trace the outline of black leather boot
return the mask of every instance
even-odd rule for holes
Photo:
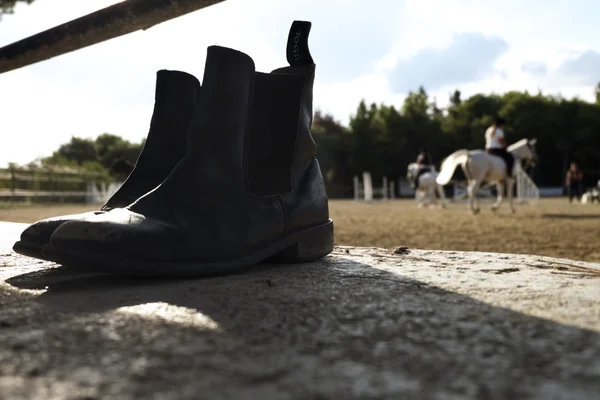
[[[29,256],[44,259],[41,251],[43,246],[49,243],[51,235],[59,226],[68,221],[85,219],[91,216],[101,214],[118,207],[125,207],[159,185],[169,174],[186,153],[187,132],[191,123],[200,91],[199,81],[193,76],[184,72],[162,70],[157,72],[157,78],[154,110],[147,139],[136,163],[135,167],[119,190],[101,207],[99,211],[55,217],[41,220],[31,225],[22,232],[20,239],[12,246],[15,252]]]
[[[333,250],[333,224],[328,215],[328,201],[316,153],[316,146],[309,130],[312,120],[312,92],[315,66],[306,43],[311,23],[296,21],[292,26],[288,43],[288,66],[269,73],[257,73],[252,59],[241,52],[218,46],[208,47],[202,95],[190,133],[187,154],[162,185],[125,208],[113,210],[86,220],[66,223],[56,230],[43,254],[56,262],[130,275],[163,276],[197,276],[214,274],[250,266],[270,258],[286,262],[306,262],[325,256]]]

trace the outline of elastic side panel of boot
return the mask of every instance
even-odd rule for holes
[[[102,210],[106,210],[117,207],[125,207],[160,184],[171,172],[177,163],[184,157],[187,147],[187,133],[196,109],[196,104],[201,88],[198,79],[188,73],[177,71],[159,70],[157,74],[154,109],[147,138],[136,162],[136,167],[116,193],[103,205]]]
[[[187,147],[187,133],[195,111],[197,98],[200,87],[199,81],[193,76],[184,72],[162,70],[157,73],[157,82],[154,111],[147,140],[137,162],[138,166],[143,163],[145,168],[159,169],[168,175],[180,159],[185,155]]]
[[[289,193],[292,189],[292,168],[294,147],[298,133],[301,109],[300,109],[304,77],[288,75],[256,73],[255,78],[254,94],[250,127],[248,166],[248,179],[251,192],[255,195],[262,196]]]

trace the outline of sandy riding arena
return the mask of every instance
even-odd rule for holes
[[[490,205],[483,202],[481,215],[474,216],[469,213],[465,204],[449,204],[447,209],[435,208],[417,209],[413,200],[398,200],[382,202],[364,203],[347,200],[330,200],[330,213],[336,225],[336,245],[371,246],[391,248],[398,246],[427,249],[478,251],[544,255],[596,262],[600,261],[600,250],[597,245],[600,241],[600,208],[596,205],[570,205],[566,199],[542,199],[539,205],[519,205],[516,214],[510,214],[505,203],[495,215],[490,209]],[[61,214],[76,213],[97,209],[98,206],[67,205],[42,207],[37,206],[0,208],[0,221],[32,222],[38,219]]]

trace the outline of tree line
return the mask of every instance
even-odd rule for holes
[[[352,197],[353,176],[368,170],[376,181],[385,176],[394,180],[405,177],[408,164],[414,161],[420,148],[426,147],[438,168],[444,158],[458,149],[480,149],[484,147],[484,132],[498,114],[508,120],[505,131],[508,144],[524,138],[538,138],[539,165],[530,173],[539,186],[563,186],[566,171],[571,160],[577,162],[584,173],[586,186],[593,186],[600,178],[600,85],[596,103],[547,95],[513,91],[500,95],[477,94],[463,100],[458,89],[450,95],[450,105],[445,109],[439,108],[422,87],[417,91],[409,93],[402,105],[397,108],[391,105],[360,102],[347,127],[337,121],[330,115],[315,111],[312,130],[328,192],[331,197]],[[94,139],[74,137],[67,143],[63,144],[50,156],[40,160],[42,165],[74,166],[87,172],[99,172],[108,175],[112,165],[120,158],[134,164],[145,142],[133,143],[113,134],[105,133]]]
[[[94,173],[107,176],[111,175],[111,169],[117,161],[122,160],[130,164],[135,164],[145,142],[145,139],[138,143],[133,143],[119,136],[108,133],[103,133],[94,139],[72,136],[69,142],[63,144],[48,157],[43,158],[29,164],[28,166],[35,169],[37,164],[41,164],[42,167],[47,166],[61,166],[72,167],[84,173]]]
[[[415,161],[419,148],[426,147],[438,168],[446,156],[459,149],[483,149],[485,144],[484,133],[497,115],[507,119],[506,138],[509,144],[524,138],[537,138],[538,166],[529,173],[539,186],[564,186],[565,173],[571,160],[577,162],[584,173],[586,186],[593,186],[600,178],[600,84],[596,89],[596,103],[590,103],[577,98],[571,99],[544,94],[513,91],[502,94],[477,94],[463,100],[459,90],[450,93],[449,106],[445,109],[439,108],[422,86],[416,92],[410,92],[400,107],[382,104],[367,104],[361,101],[346,127],[329,115],[316,111],[312,130],[318,146],[318,155],[331,197],[347,197],[352,195],[353,176],[369,170],[375,180],[385,176],[395,180],[405,176],[408,164]]]
[[[15,6],[18,2],[30,4],[35,0],[0,0],[0,19],[1,21],[2,14],[12,14],[14,10]]]

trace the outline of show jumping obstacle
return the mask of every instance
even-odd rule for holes
[[[353,186],[354,190],[354,201],[365,201],[369,202],[375,199],[384,200],[395,199],[395,185],[393,181],[389,182],[387,177],[382,177],[382,186],[374,189],[370,172],[363,172],[363,181],[361,182],[359,176],[354,176]]]

